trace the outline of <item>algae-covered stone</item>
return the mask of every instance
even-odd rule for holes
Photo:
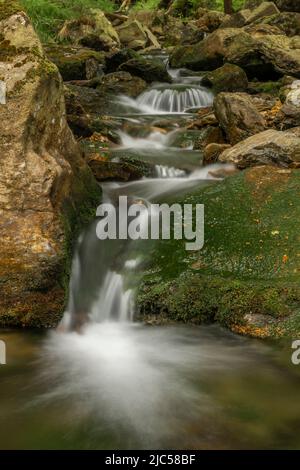
[[[81,143],[89,165],[95,177],[99,182],[108,181],[120,181],[125,182],[133,180],[137,180],[144,177],[153,177],[155,174],[155,165],[145,162],[126,153],[126,151],[120,152],[116,155],[112,152],[108,150],[103,151],[103,149],[97,150],[97,145],[91,141],[82,141]]]
[[[19,6],[9,1],[0,0],[0,75],[7,88],[6,104],[1,105],[0,142],[0,210],[1,216],[0,235],[1,239],[0,256],[0,325],[43,327],[54,326],[60,318],[64,307],[71,257],[70,252],[72,240],[79,225],[91,216],[100,198],[100,191],[67,124],[62,81],[56,66],[47,60],[29,19]],[[9,50],[9,56],[4,54],[5,50]]]
[[[138,304],[141,315],[162,315],[172,320],[199,323],[216,321],[234,331],[260,337],[288,334],[296,336],[300,334],[300,225],[300,207],[298,202],[300,187],[300,171],[267,167],[257,167],[226,179],[221,183],[214,183],[209,187],[200,189],[184,199],[184,203],[197,204],[205,204],[205,242],[202,250],[188,253],[185,249],[185,241],[172,240],[160,241],[150,254],[151,258],[138,295]],[[265,320],[261,327],[262,316]]]

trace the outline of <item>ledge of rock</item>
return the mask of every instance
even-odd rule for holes
[[[0,5],[0,75],[7,87],[6,104],[1,104],[0,143],[0,205],[1,221],[0,234],[1,238],[0,257],[0,326],[52,327],[59,321],[65,302],[71,256],[71,246],[76,227],[88,220],[100,199],[100,191],[67,124],[66,119],[62,80],[56,66],[47,60],[29,19],[17,4],[1,0]]]
[[[270,129],[250,137],[222,153],[219,158],[220,162],[234,163],[238,168],[242,169],[253,166],[264,164],[272,164],[284,167],[300,167],[300,128],[295,128],[285,132]]]

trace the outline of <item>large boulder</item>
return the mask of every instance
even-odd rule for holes
[[[126,71],[145,80],[147,83],[156,82],[171,82],[172,79],[167,70],[165,66],[160,60],[152,59],[148,59],[141,57],[134,59],[132,59],[120,65],[119,70]]]
[[[67,20],[58,34],[58,38],[61,40],[66,40],[75,45],[82,45],[97,50],[102,51],[102,50],[106,51],[117,48],[119,47],[120,43],[118,35],[111,23],[100,9],[91,9],[89,15],[75,20]]]
[[[252,135],[259,133],[265,129],[265,124],[264,120],[252,102],[249,96],[245,94],[231,93],[219,93],[214,101],[214,108],[215,114],[230,143],[234,145]]]
[[[261,31],[251,33],[238,28],[224,28],[214,32],[198,44],[187,46],[176,47],[170,58],[170,62],[173,67],[185,67],[195,70],[212,70],[223,65],[225,61],[239,66],[245,70],[249,78],[273,79],[285,74],[290,74],[300,78],[300,44],[297,38],[289,38],[284,35],[276,34],[270,34],[270,31],[260,32]]]
[[[110,73],[117,71],[120,65],[132,59],[139,59],[140,57],[138,53],[132,49],[124,48],[119,51],[114,53],[115,54],[109,55],[106,59],[106,70],[109,74]]]
[[[223,64],[225,65],[211,72],[208,72],[202,79],[202,84],[209,87],[212,87],[215,92],[228,91],[230,92],[235,91],[245,91],[248,87],[248,81],[247,76],[243,69],[235,65],[229,64]]]
[[[300,128],[296,128],[284,132],[270,129],[255,135],[239,143],[230,149],[224,151],[219,157],[219,161],[228,163],[234,163],[238,168],[242,169],[253,166],[264,164],[273,164],[284,167],[300,167]]]
[[[79,80],[91,79],[102,75],[105,64],[105,57],[103,53],[90,49],[79,46],[71,46],[52,44],[45,46],[45,52],[47,56],[58,68],[64,80],[64,81]]]
[[[15,2],[0,0],[0,78],[6,85],[6,103],[1,106],[0,141],[0,205],[1,219],[0,234],[1,238],[0,257],[0,325],[46,327],[56,325],[64,309],[71,257],[71,244],[75,228],[91,216],[100,198],[100,191],[67,124],[62,80],[56,66],[47,60],[29,18]]]
[[[300,13],[285,12],[281,12],[281,13],[269,16],[258,21],[260,25],[264,25],[268,24],[268,25],[277,27],[280,31],[290,37],[300,35]]]
[[[141,94],[147,88],[147,84],[141,77],[133,76],[129,73],[120,71],[105,75],[102,79],[101,90],[106,93],[110,93],[113,95],[123,94],[134,98]]]
[[[262,18],[270,16],[279,13],[279,11],[275,4],[271,2],[264,1],[257,7],[253,10],[247,19],[246,24],[249,24],[258,20],[261,20]]]
[[[130,19],[117,28],[121,44],[125,47],[136,50],[151,46],[159,49],[160,45],[154,34],[144,25],[142,25],[137,19],[131,20]]]
[[[109,85],[106,83],[96,89],[84,86],[80,86],[73,84],[65,84],[65,94],[67,117],[68,122],[72,130],[77,137],[90,137],[93,133],[97,132],[107,136],[114,132],[120,125],[119,121],[108,116],[119,114],[119,104],[115,99],[116,93],[107,92]]]

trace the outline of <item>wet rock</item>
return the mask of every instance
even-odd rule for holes
[[[75,45],[82,45],[100,51],[108,51],[119,47],[120,43],[118,35],[111,23],[100,9],[91,9],[88,16],[74,20],[67,20],[58,35],[59,40],[66,40]]]
[[[94,50],[76,46],[67,46],[54,44],[45,46],[45,52],[47,56],[58,68],[64,80],[65,81],[90,79],[102,75],[105,62],[105,57],[103,53],[94,51]]]
[[[241,67],[246,71],[248,78],[254,77],[265,80],[276,79],[282,75],[290,74],[300,78],[300,45],[297,38],[289,38],[283,35],[277,34],[270,34],[269,25],[264,25],[269,26],[266,32],[255,32],[251,33],[237,28],[230,28],[220,29],[212,33],[200,43],[194,45],[177,47],[172,54],[170,58],[170,62],[173,67],[185,67],[195,70],[212,70],[222,66],[225,61]]]
[[[214,105],[215,114],[229,141],[233,145],[250,136],[259,133],[265,129],[265,122],[248,95],[235,93],[221,93],[215,98]]]
[[[68,284],[68,273],[71,261],[71,248],[76,226],[88,221],[99,201],[100,191],[67,124],[62,81],[57,67],[46,58],[39,41],[28,17],[16,3],[2,2],[0,12],[0,75],[7,88],[7,102],[1,106],[0,141],[0,168],[1,180],[0,203],[1,219],[0,234],[1,238],[0,257],[0,325],[5,326],[52,327],[57,324],[64,309],[66,296],[65,288]],[[2,54],[4,42],[6,54]]]
[[[128,150],[123,150],[114,145],[105,135],[98,133],[94,133],[90,138],[81,140],[80,144],[86,160],[92,171],[95,177],[99,182],[108,181],[125,181],[136,180],[145,177],[153,177],[155,174],[155,164],[143,159],[137,154]]]
[[[140,179],[146,177],[154,176],[155,173],[154,166],[142,161],[126,155],[126,151],[124,154],[119,154],[118,157],[112,157],[109,151],[98,153],[93,153],[91,146],[88,153],[86,153],[87,157],[87,161],[95,177],[99,182],[108,181],[123,181],[123,182]],[[85,151],[87,152],[86,147],[85,145]]]
[[[106,58],[106,71],[109,73],[117,71],[120,65],[132,59],[138,59],[140,58],[139,54],[135,51],[131,49],[127,49],[125,48],[111,55]]]
[[[141,57],[134,59],[132,59],[122,64],[119,68],[119,70],[126,71],[134,75],[143,79],[148,83],[155,82],[172,82],[172,79],[167,70],[165,65],[159,60],[155,59],[148,59]]]
[[[242,169],[247,167],[265,164],[273,164],[284,167],[300,167],[300,128],[296,128],[285,132],[270,129],[255,135],[239,143],[230,149],[223,152],[219,158],[219,162],[227,162],[234,163],[237,167]]]
[[[203,77],[202,82],[204,86],[212,87],[215,92],[227,91],[231,92],[236,91],[245,91],[248,87],[248,81],[247,76],[243,69],[235,65],[229,64],[225,64],[225,65],[213,71],[208,73]]]
[[[147,88],[147,84],[144,80],[137,76],[133,76],[129,73],[120,71],[105,75],[102,80],[101,89],[106,93],[110,93],[116,95],[121,94],[129,96],[134,98],[141,94]]]
[[[108,116],[112,115],[117,115],[119,110],[118,105],[113,98],[116,96],[106,92],[108,91],[100,88],[96,89],[68,84],[65,87],[65,95],[67,118],[69,124],[72,130],[77,137],[90,137],[95,131],[111,137],[120,125],[120,120]]]

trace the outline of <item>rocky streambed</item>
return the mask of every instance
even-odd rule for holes
[[[6,86],[5,104],[0,104],[1,117],[0,164],[1,253],[0,262],[0,312],[1,338],[7,345],[7,365],[1,368],[0,413],[0,441],[3,448],[121,449],[144,448],[230,449],[245,448],[299,448],[298,368],[291,363],[291,338],[297,338],[300,327],[300,256],[299,223],[300,159],[299,38],[297,2],[280,0],[258,6],[253,2],[232,16],[199,8],[193,19],[176,17],[176,11],[132,12],[125,15],[91,10],[88,18],[67,21],[57,35],[57,41],[42,46],[27,15],[17,3],[0,0],[0,79]],[[203,249],[190,252],[185,249],[185,240],[139,241],[96,239],[95,209],[101,201],[110,201],[118,209],[118,195],[127,196],[129,201],[205,204],[205,241]],[[7,329],[24,326],[30,331]]]

